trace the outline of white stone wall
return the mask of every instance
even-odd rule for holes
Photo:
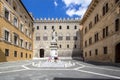
[[[72,57],[72,55],[79,55],[80,53],[80,35],[79,31],[80,27],[79,24],[79,20],[35,20],[34,25],[34,31],[35,29],[34,34],[34,51],[35,57],[39,57],[40,52],[39,51],[42,47],[45,51],[44,57],[45,55],[45,57],[49,56],[50,52],[50,42],[52,39],[52,27],[53,25],[56,32],[57,32],[57,36],[59,36],[61,33],[63,36],[63,40],[60,41],[59,39],[57,42],[58,45],[59,49],[58,47],[58,52],[59,56],[64,57]],[[46,34],[48,36],[48,40],[46,41],[43,40],[43,36]],[[70,34],[70,40],[66,40],[67,33],[68,34]],[[36,41],[36,37],[37,35],[40,36],[40,41]],[[75,40],[77,41],[73,40],[73,36],[77,36],[77,40]],[[75,49],[74,50],[74,46],[76,43],[77,48]],[[45,31],[44,26],[48,27],[47,28]],[[74,26],[77,26],[77,29],[74,29]],[[39,30],[37,30],[37,26],[39,26]],[[63,27],[61,28],[63,29],[59,29],[59,26]],[[63,46],[60,49],[59,45]],[[69,29],[67,29],[67,26],[69,26]],[[69,48],[67,48],[67,45],[69,45]]]

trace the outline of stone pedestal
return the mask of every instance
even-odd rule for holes
[[[53,57],[58,57],[58,49],[57,42],[55,42],[51,41],[50,46],[50,56],[53,60],[55,58]]]

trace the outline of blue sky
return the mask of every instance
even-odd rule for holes
[[[32,13],[35,19],[36,18],[81,18],[85,12],[87,8],[91,1],[92,0],[22,0],[23,3],[29,12],[33,12]]]

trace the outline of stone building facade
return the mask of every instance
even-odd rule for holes
[[[120,62],[120,0],[92,0],[92,1],[87,10],[81,22],[80,23],[83,27],[83,53],[85,60],[92,61],[110,62]]]
[[[10,61],[25,60],[32,59],[33,53],[32,49],[33,43],[33,19],[26,9],[21,1],[22,0],[0,0],[0,62],[6,61]]]
[[[50,56],[50,43],[52,39],[52,32],[53,30],[52,31],[53,27],[57,33],[57,38],[58,36],[57,40],[58,48],[58,56],[61,57],[74,57],[79,56],[81,51],[80,50],[80,31],[79,24],[80,20],[70,19],[38,19],[34,21],[34,37],[33,39],[34,47],[33,51],[35,55],[33,56],[38,57],[46,57]]]

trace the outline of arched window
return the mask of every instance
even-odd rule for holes
[[[115,31],[118,31],[119,30],[119,26],[120,24],[119,19],[116,19],[115,22]]]

